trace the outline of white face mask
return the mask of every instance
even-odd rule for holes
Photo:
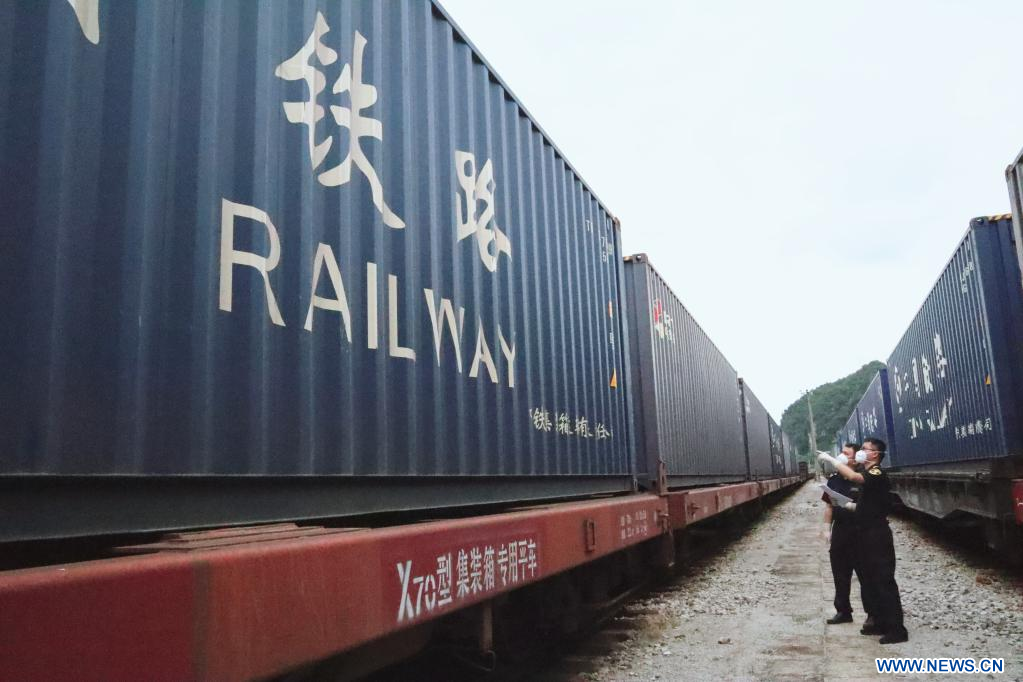
[[[836,460],[841,464],[847,465],[848,463],[848,458],[844,453],[840,453],[842,454],[837,455]]]
[[[868,459],[867,451],[862,450],[858,450],[855,455],[855,461],[858,463],[865,463]]]

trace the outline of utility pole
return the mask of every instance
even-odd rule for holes
[[[805,393],[808,407],[810,431],[809,436],[811,455],[812,459],[816,459],[817,451],[817,440],[815,423],[812,408],[812,390]],[[818,464],[816,469],[820,469],[819,464]]]

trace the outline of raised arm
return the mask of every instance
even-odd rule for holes
[[[818,451],[818,458],[820,462],[829,462],[844,479],[860,484],[864,482],[864,476],[857,472],[847,465],[841,463],[835,458],[828,453]]]

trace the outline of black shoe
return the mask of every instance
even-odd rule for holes
[[[860,635],[881,635],[885,634],[883,630],[877,626],[873,624],[864,624],[860,631]]]
[[[837,613],[836,615],[826,621],[828,625],[838,624],[849,623],[853,622],[853,616],[849,613]]]
[[[866,619],[863,624],[864,627],[874,627],[876,624],[876,622],[873,615],[869,615]]]
[[[904,629],[900,632],[892,632],[884,635],[879,641],[880,644],[895,644],[908,641],[908,634]]]

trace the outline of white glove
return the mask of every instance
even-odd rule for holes
[[[824,530],[821,533],[821,537],[825,544],[829,544],[831,539],[831,531],[830,526],[826,526]]]
[[[830,463],[834,465],[837,460],[828,453],[822,451],[818,451],[818,457],[819,461],[824,462]]]
[[[856,503],[852,502],[848,502],[843,505],[843,508],[851,512],[855,512],[856,508]]]

